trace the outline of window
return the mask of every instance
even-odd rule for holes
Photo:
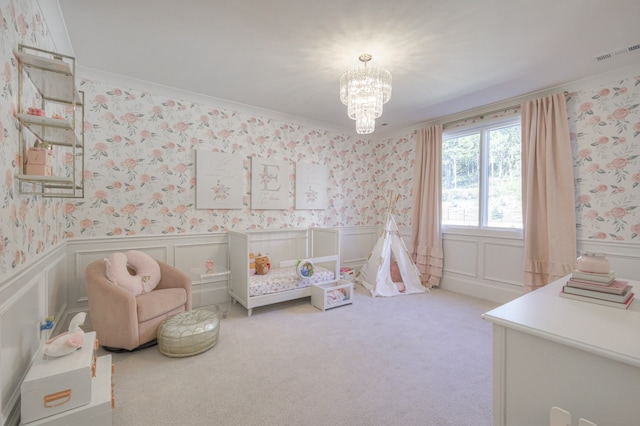
[[[443,136],[442,163],[442,206],[443,224],[483,228],[509,228],[522,229],[521,192],[521,129],[519,117],[507,121],[488,123],[480,127],[452,132],[446,132]]]

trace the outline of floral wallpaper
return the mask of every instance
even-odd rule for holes
[[[60,200],[18,194],[18,187],[14,176],[18,173],[19,156],[18,143],[18,124],[15,117],[18,107],[18,87],[17,62],[13,52],[20,43],[49,50],[53,49],[53,44],[36,1],[0,0],[0,97],[0,276],[27,263],[32,259],[64,241],[65,227],[63,213],[64,202]],[[34,93],[25,92],[23,107],[38,106],[37,98]]]
[[[377,179],[376,184],[378,193],[374,205],[376,215],[372,217],[369,224],[374,225],[382,224],[386,218],[387,208],[385,198],[389,198],[390,194],[400,194],[396,207],[395,217],[398,227],[411,227],[411,208],[412,204],[411,191],[415,146],[415,132],[411,131],[410,133],[402,136],[380,140],[374,143],[374,151],[376,155],[376,161],[374,166]]]
[[[368,224],[377,219],[375,207],[377,171],[374,152],[367,141],[325,130],[248,114],[123,87],[114,87],[100,82],[83,80],[79,88],[85,92],[85,199],[65,202],[64,215],[68,238],[125,235],[212,232],[234,229],[265,229],[293,227],[358,225]],[[237,155],[243,158],[243,208],[235,210],[196,209],[195,200],[196,173],[194,152],[196,148]],[[289,196],[288,208],[281,210],[255,210],[250,207],[250,158],[255,157],[289,162],[290,170],[287,184]],[[328,168],[329,207],[325,210],[295,210],[295,166],[297,162],[323,164]]]
[[[61,200],[19,194],[15,177],[19,165],[17,109],[17,63],[12,51],[20,43],[51,50],[53,45],[35,0],[0,0],[0,166],[0,276],[15,270],[68,239],[148,234],[161,235],[223,231],[229,229],[269,229],[290,227],[375,225],[383,223],[386,204],[383,200],[389,190],[401,194],[396,218],[400,226],[411,226],[411,186],[415,136],[412,129],[395,136],[372,136],[363,139],[344,133],[191,101],[96,81],[78,81],[86,100],[85,199]],[[568,111],[572,140],[576,186],[576,209],[579,238],[616,241],[636,242],[640,240],[640,77],[629,77],[600,87],[584,88],[568,95]],[[194,152],[197,148],[239,155],[242,159],[242,208],[235,210],[202,210],[195,207],[195,179]],[[288,209],[282,210],[254,210],[250,204],[250,158],[255,157],[290,162]],[[295,166],[298,162],[324,164],[328,171],[328,208],[324,210],[295,210]],[[37,96],[31,95],[26,101],[29,106],[37,106]]]
[[[640,75],[597,88],[569,93],[567,103],[574,159],[574,173],[576,185],[577,238],[584,239],[627,241],[640,241]]]

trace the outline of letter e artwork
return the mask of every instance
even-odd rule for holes
[[[289,205],[289,163],[285,161],[271,160],[253,157],[251,165],[251,209],[287,209]]]

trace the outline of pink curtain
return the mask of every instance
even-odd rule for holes
[[[534,290],[570,273],[574,268],[576,257],[576,225],[574,201],[574,185],[573,168],[565,96],[561,93],[528,102],[522,104],[521,112],[522,124],[522,191],[524,246],[524,278],[525,292]]]
[[[413,179],[412,232],[412,256],[420,272],[423,284],[428,288],[438,286],[442,277],[443,255],[441,223],[442,222],[441,203],[442,167],[441,163],[442,143],[442,124],[417,131],[416,150]]]

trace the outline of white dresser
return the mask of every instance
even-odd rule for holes
[[[575,426],[581,417],[600,426],[609,425],[614,426],[640,425],[640,300],[634,301],[628,310],[620,309],[563,298],[559,294],[568,276],[484,314],[483,318],[493,323],[493,425],[537,426],[548,425],[550,409],[555,406],[571,413]],[[640,299],[640,283],[633,281],[636,298]]]

